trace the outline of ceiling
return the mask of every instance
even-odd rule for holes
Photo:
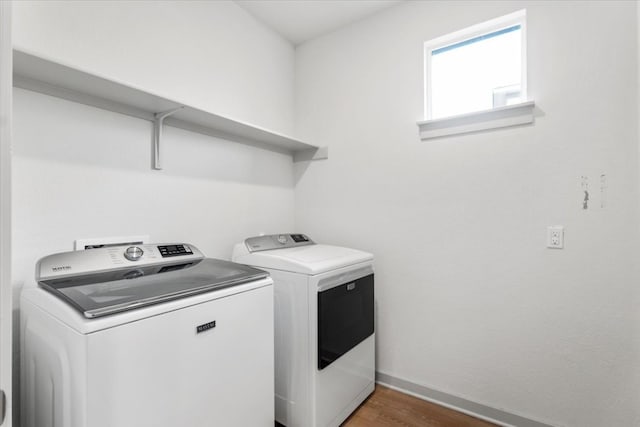
[[[236,3],[262,22],[280,34],[295,45],[325,34],[389,7],[402,2],[404,0],[268,0],[236,0]]]

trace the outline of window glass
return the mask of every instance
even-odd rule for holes
[[[427,43],[427,93],[427,119],[434,119],[500,107],[526,101],[524,76],[523,45],[524,30],[522,24],[512,22],[499,28],[491,30],[475,36],[460,37],[455,41],[438,45],[431,42]]]

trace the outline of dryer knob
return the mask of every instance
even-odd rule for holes
[[[144,253],[144,251],[139,247],[135,246],[131,246],[126,249],[124,253],[125,258],[131,261],[137,261],[141,258]]]

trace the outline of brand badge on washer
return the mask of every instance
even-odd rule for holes
[[[215,320],[198,326],[196,327],[196,331],[197,333],[201,333],[216,327],[216,322]]]

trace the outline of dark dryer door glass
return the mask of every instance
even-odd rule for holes
[[[355,346],[374,333],[374,274],[369,275],[343,284],[318,293],[318,369],[323,369]]]

